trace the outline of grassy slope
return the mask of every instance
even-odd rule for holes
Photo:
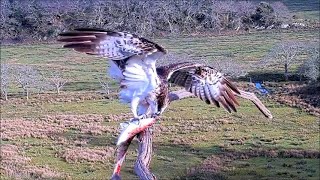
[[[184,177],[186,169],[199,163],[208,156],[221,154],[221,148],[243,152],[248,150],[261,148],[265,149],[288,150],[292,149],[309,150],[317,150],[319,145],[318,130],[318,121],[316,117],[308,115],[300,110],[277,105],[271,102],[265,102],[276,117],[272,120],[267,120],[259,113],[251,103],[243,101],[238,113],[230,115],[222,110],[204,105],[196,99],[187,99],[173,104],[164,115],[163,121],[156,125],[153,162],[151,167],[156,175],[162,179],[173,177]],[[32,164],[39,166],[45,165],[76,178],[101,178],[112,173],[112,159],[104,163],[90,163],[86,162],[71,164],[56,156],[56,153],[64,150],[68,147],[73,146],[73,140],[90,139],[86,147],[102,147],[106,145],[114,145],[116,134],[86,135],[70,129],[60,136],[70,140],[70,145],[66,146],[49,139],[24,138],[6,142],[10,144],[17,144],[25,149],[26,155],[32,158]],[[258,157],[233,162],[230,167],[241,167],[221,173],[225,176],[237,178],[242,177],[249,172],[256,171],[255,173],[262,177],[281,177],[277,174],[279,168],[288,174],[282,174],[283,177],[289,177],[293,174],[301,178],[305,178],[309,175],[317,178],[319,164],[317,159],[307,159],[305,163],[309,168],[295,169],[295,166],[282,168],[284,163],[295,164],[302,159],[287,159]],[[115,101],[108,105],[104,101],[86,101],[79,103],[64,103],[66,110],[61,111],[60,104],[53,105],[49,104],[44,106],[48,114],[82,114],[92,113],[103,114],[118,114],[120,110],[114,106],[120,105]],[[131,147],[123,173],[125,179],[133,179],[132,168],[135,157],[134,147]],[[35,111],[37,107],[32,107],[21,112],[20,116],[28,117],[32,120],[37,120],[36,116],[31,118],[29,113]],[[110,122],[105,122],[105,126],[118,126],[118,123]],[[266,167],[271,162],[276,171],[272,171]],[[168,128],[160,133],[160,126]],[[11,111],[4,106],[2,110],[6,112]],[[232,144],[240,139],[242,144]],[[246,161],[247,166],[240,166]],[[121,112],[125,112],[129,109],[125,108]],[[104,110],[99,108],[104,104]],[[176,139],[181,142],[175,143]],[[86,107],[91,107],[89,111]],[[41,113],[37,116],[45,115]]]
[[[319,150],[319,138],[318,119],[299,110],[280,105],[269,101],[264,101],[276,117],[272,120],[265,119],[250,102],[242,101],[238,113],[231,115],[220,109],[210,107],[195,99],[188,99],[173,103],[166,112],[162,121],[155,126],[154,154],[151,169],[161,179],[184,177],[188,169],[198,164],[206,158],[223,153],[223,149],[244,152],[250,149],[264,149],[287,150],[297,149],[304,150]],[[29,46],[9,46],[1,49],[1,62],[6,62],[10,64],[28,64],[33,65],[43,71],[58,70],[73,79],[65,89],[69,91],[98,90],[100,85],[94,75],[105,73],[105,62],[91,56],[87,56],[61,49],[59,45],[31,45]],[[190,52],[195,56],[202,54],[208,58],[232,56],[236,59],[251,62],[257,61],[266,54],[268,49],[274,44],[284,39],[296,39],[310,41],[318,37],[316,31],[300,31],[302,32],[260,33],[248,35],[212,37],[206,38],[189,38],[159,39],[156,40],[173,52]],[[68,163],[56,154],[63,151],[68,147],[61,145],[56,139],[20,138],[15,140],[1,141],[5,144],[15,144],[21,147],[28,157],[32,158],[31,164],[38,166],[47,166],[58,171],[62,172],[75,179],[100,179],[111,176],[113,162],[112,158],[104,162],[88,162]],[[227,164],[228,169],[221,172],[222,176],[233,179],[262,178],[298,178],[307,179],[319,177],[319,159],[272,158],[256,157],[245,160],[237,160]],[[97,114],[106,115],[128,112],[128,108],[113,100],[84,100],[86,101],[74,102],[44,103],[40,105],[31,103],[21,104],[6,103],[1,106],[2,119],[23,118],[33,121],[39,121],[39,118],[45,115],[66,114]],[[87,139],[88,143],[83,146],[92,148],[108,146],[113,146],[116,139],[117,133],[103,133],[99,135],[84,134],[72,128],[67,128],[66,132],[57,136],[67,139],[70,147],[75,147],[75,140]],[[135,179],[132,168],[134,162],[136,142],[130,149],[123,172],[124,179]],[[107,122],[103,124],[108,127],[118,127],[118,122]],[[303,161],[303,168],[300,161]]]
[[[318,30],[311,30],[313,31],[281,32],[258,32],[250,34],[229,36],[194,37],[189,37],[162,39],[156,39],[155,41],[165,46],[171,53],[186,53],[198,58],[200,57],[204,57],[210,61],[221,58],[228,57],[232,57],[233,59],[250,63],[256,62],[266,55],[266,54],[271,47],[282,40],[313,41],[318,38]],[[81,54],[65,49],[61,49],[61,45],[53,44],[55,45],[36,45],[14,46],[5,47],[1,49],[1,62],[11,64],[28,64],[34,66],[45,73],[53,70],[58,71],[71,80],[65,87],[66,90],[71,91],[95,90],[99,88],[97,76],[104,74],[106,70],[105,61],[95,57]]]

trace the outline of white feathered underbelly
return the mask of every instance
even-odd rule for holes
[[[121,86],[121,90],[119,94],[119,98],[121,102],[126,103],[130,103],[134,97],[140,97],[142,101],[148,96],[155,91],[158,86],[159,82],[160,82],[154,70],[144,63],[139,59],[133,59],[128,61],[124,71],[122,72],[120,68],[113,62],[111,61],[110,71],[109,69],[110,76],[119,82]]]

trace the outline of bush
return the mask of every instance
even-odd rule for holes
[[[300,74],[306,77],[312,81],[320,81],[320,62],[319,51],[319,47],[317,47],[317,44],[311,48],[310,51],[310,55],[308,59],[301,65],[300,70]]]
[[[26,0],[22,1],[12,0],[3,0],[1,4],[1,27],[3,31],[1,40],[14,41],[37,41],[55,39],[59,32],[72,29],[78,27],[91,27],[111,29],[121,31],[130,31],[142,35],[154,36],[182,34],[189,33],[214,32],[219,32],[225,30],[235,30],[251,28],[257,26],[269,26],[274,24],[278,24],[289,15],[283,3],[261,3],[258,5],[249,1],[238,1],[194,0],[187,1],[185,0],[167,0],[163,1],[159,0],[152,1],[144,0],[128,0],[124,1],[112,0],[98,0],[94,1],[76,0],[65,1],[35,0]]]

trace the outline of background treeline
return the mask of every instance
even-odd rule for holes
[[[116,30],[136,32],[141,35],[153,36],[172,35],[178,35],[194,33],[212,32],[217,33],[227,30],[248,30],[252,28],[276,28],[291,21],[291,16],[288,9],[282,2],[265,3],[267,2],[235,1],[195,0],[156,0],[152,1],[146,0],[72,0],[68,1],[34,0],[2,0],[1,5],[1,25],[2,33],[1,40],[11,42],[30,41],[49,40],[56,37],[59,32],[78,27],[97,27]]]

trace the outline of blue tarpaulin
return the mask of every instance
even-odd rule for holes
[[[256,84],[255,82],[255,87],[263,94],[269,94],[269,92],[261,83],[257,82]]]

